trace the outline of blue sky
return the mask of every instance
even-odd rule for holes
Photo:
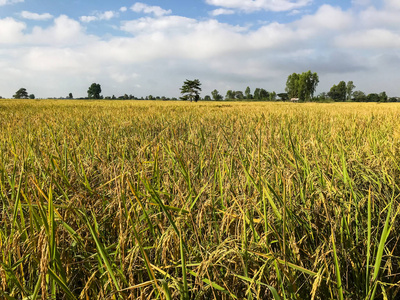
[[[310,70],[319,74],[320,80],[317,92],[329,91],[330,87],[342,80],[355,82],[356,89],[368,93],[385,91],[392,96],[400,96],[400,88],[398,70],[400,66],[400,0],[338,0],[209,0],[187,1],[126,1],[0,0],[0,96],[10,97],[21,87],[27,88],[28,92],[44,98],[65,96],[71,92],[77,97],[85,96],[88,86],[95,81],[102,85],[104,95],[115,95],[132,94],[139,97],[151,94],[161,96],[178,97],[180,87],[185,79],[199,78],[203,85],[203,96],[216,88],[223,96],[228,89],[243,90],[248,86],[253,90],[258,87],[283,93],[287,76],[294,72],[298,73]]]

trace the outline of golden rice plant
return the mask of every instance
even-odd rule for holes
[[[400,296],[399,251],[400,139],[400,107],[396,104],[320,104],[207,102],[203,103],[132,101],[108,101],[0,100],[0,298],[9,299],[334,299],[395,299]]]

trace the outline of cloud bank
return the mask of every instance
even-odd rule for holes
[[[22,11],[21,14],[20,14],[23,19],[35,20],[39,21],[52,19],[53,17],[52,15],[48,13],[40,14],[35,13],[27,11]]]
[[[113,11],[107,11],[105,12],[96,12],[92,15],[88,16],[81,16],[80,19],[82,22],[87,23],[95,21],[109,20],[118,16],[118,13]]]
[[[256,0],[205,0],[208,4],[225,8],[241,10],[247,12],[252,12],[261,10],[278,12],[281,11],[288,11],[303,7],[308,5],[313,1],[309,0]]]
[[[165,10],[158,6],[150,6],[146,4],[138,2],[129,8],[133,11],[137,13],[141,13],[142,12],[148,14],[152,14],[157,17],[160,17],[166,15],[171,14],[172,11],[170,10]]]
[[[175,15],[169,9],[137,3],[130,8],[131,14],[142,14],[133,18],[123,17],[113,29],[118,33],[107,37],[88,34],[86,26],[90,21],[105,22],[117,18],[116,12],[98,13],[75,20],[66,15],[55,16],[49,24],[42,24],[29,28],[26,22],[9,16],[0,20],[0,96],[9,97],[22,86],[30,92],[39,97],[67,96],[71,91],[75,96],[85,96],[88,86],[93,82],[101,83],[104,95],[122,95],[126,93],[140,96],[153,95],[179,97],[179,88],[185,79],[199,78],[203,85],[204,96],[216,88],[223,94],[229,89],[240,89],[261,87],[270,91],[283,92],[287,76],[292,73],[310,70],[319,74],[320,84],[317,91],[328,91],[331,86],[342,80],[352,80],[358,88],[368,93],[385,91],[390,95],[400,95],[397,82],[400,59],[400,45],[399,20],[394,14],[398,6],[395,1],[387,0],[384,6],[356,5],[347,10],[327,4],[319,6],[314,12],[297,16],[294,20],[286,23],[274,21],[262,24],[233,25],[219,21],[212,16],[208,18],[197,18]],[[215,4],[247,10],[258,3],[259,9],[267,9],[272,1],[261,1],[239,2],[214,0]],[[307,5],[308,1],[278,1],[283,8]],[[128,14],[128,9],[116,9],[119,13]],[[33,17],[39,20],[44,18],[44,14]],[[220,10],[214,16],[229,12]]]
[[[0,6],[4,6],[5,5],[19,3],[24,2],[24,0],[0,0]]]

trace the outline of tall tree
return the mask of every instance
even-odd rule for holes
[[[260,88],[256,88],[254,92],[254,96],[253,96],[255,100],[259,100],[261,99],[260,94],[261,89]]]
[[[286,93],[278,93],[277,95],[282,101],[286,101],[289,100],[288,94]]]
[[[226,94],[225,99],[228,100],[234,99],[235,95],[235,92],[231,90],[228,90]]]
[[[332,99],[337,102],[339,101],[343,102],[346,101],[346,97],[347,93],[346,84],[344,81],[342,81],[337,85],[333,85],[328,94],[328,96]]]
[[[17,94],[13,95],[13,98],[18,99],[27,99],[29,96],[26,89],[24,88],[20,88],[16,93]]]
[[[317,73],[316,72],[312,73],[310,70],[303,76],[306,76],[306,83],[307,89],[306,96],[306,100],[311,100],[314,96],[314,94],[316,90],[316,88],[319,82],[319,78]]]
[[[267,100],[269,97],[269,92],[262,88],[261,87],[259,95],[260,99],[265,100]]]
[[[193,80],[186,80],[183,85],[180,89],[183,96],[182,99],[193,101],[197,102],[200,98],[201,84],[198,78]]]
[[[289,99],[294,98],[298,98],[299,96],[299,87],[298,89],[299,83],[299,79],[300,75],[296,73],[292,73],[294,74],[289,75],[287,79],[285,91],[287,92]]]
[[[380,100],[378,101],[383,102],[388,102],[388,97],[385,91],[383,93],[382,91],[379,95]]]
[[[88,94],[88,98],[91,99],[101,99],[100,94],[102,90],[101,89],[101,85],[96,83],[92,83],[92,84],[89,88],[87,92]]]
[[[319,78],[317,73],[313,73],[309,70],[310,71],[304,72],[301,74],[294,73],[288,76],[285,90],[288,94],[289,98],[298,98],[303,101],[307,100],[308,101],[312,99],[314,95],[317,86],[319,82]]]
[[[378,94],[376,93],[371,93],[366,96],[366,101],[369,102],[379,102],[380,100],[380,98]]]
[[[218,90],[214,89],[211,93],[212,97],[212,99],[216,101],[224,99],[223,98],[223,96],[219,94]]]
[[[246,99],[251,99],[252,97],[250,87],[248,86],[245,91],[245,95]]]
[[[277,94],[276,93],[274,90],[273,92],[269,93],[269,100],[271,101],[275,101],[276,99]]]
[[[348,81],[346,88],[347,98],[348,102],[349,101],[352,99],[353,92],[356,86],[354,85],[353,81]]]
[[[359,102],[365,102],[366,100],[366,96],[364,92],[360,91],[354,91],[353,94],[354,101]]]
[[[242,91],[235,91],[234,94],[235,98],[238,99],[244,99],[244,96]]]

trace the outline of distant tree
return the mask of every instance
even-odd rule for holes
[[[116,96],[114,95],[112,95],[111,99],[114,100],[116,100]]]
[[[299,79],[300,75],[296,73],[292,73],[294,74],[289,75],[287,79],[285,91],[287,92],[289,99],[294,98],[298,98],[299,96]]]
[[[183,85],[180,89],[183,96],[182,99],[193,101],[197,102],[200,98],[201,84],[198,78],[193,80],[186,80]]]
[[[331,99],[335,101],[339,101],[340,96],[339,94],[337,85],[333,85],[328,93],[328,95]]]
[[[361,91],[354,91],[352,97],[353,95],[353,100],[357,102],[365,102],[367,99],[365,93]]]
[[[260,100],[265,100],[269,99],[269,92],[262,88],[261,87],[259,94]]]
[[[99,99],[101,98],[100,94],[102,90],[101,89],[101,85],[96,83],[93,83],[89,88],[87,92],[88,94],[88,98],[91,99]]]
[[[318,73],[313,73],[309,70],[310,71],[304,72],[301,74],[294,73],[288,76],[285,90],[288,94],[289,98],[298,98],[303,101],[309,101],[312,99],[319,81]]]
[[[205,101],[211,101],[211,97],[208,95],[207,94],[204,98]]]
[[[223,96],[219,94],[218,90],[214,89],[211,93],[212,97],[213,100],[218,101],[223,99]]]
[[[249,86],[248,86],[245,91],[245,98],[248,99],[252,99],[251,91]]]
[[[326,92],[322,92],[318,95],[317,96],[315,100],[318,101],[324,101],[328,99],[328,96]]]
[[[371,93],[367,95],[366,100],[368,102],[379,102],[380,100],[380,98],[378,94],[374,93]]]
[[[278,93],[277,95],[282,101],[286,101],[289,100],[289,97],[287,93]]]
[[[388,97],[385,91],[383,93],[382,91],[379,95],[379,99],[380,97],[379,101],[382,102],[388,102]]]
[[[269,97],[270,93],[264,89],[262,88],[256,88],[254,92],[253,98],[256,100],[269,100]]]
[[[35,99],[35,95],[34,94],[30,94],[29,97],[29,99]]]
[[[271,101],[275,101],[276,99],[277,94],[276,93],[274,90],[273,92],[269,93],[269,100]]]
[[[149,100],[155,100],[155,98],[151,95],[150,95],[146,97],[148,101]]]
[[[353,90],[355,89],[355,85],[354,85],[353,81],[348,81],[346,88],[347,99],[349,102],[352,98]]]
[[[346,101],[346,97],[347,93],[346,83],[343,81],[342,81],[337,85],[333,85],[330,90],[328,94],[329,97],[333,100],[337,102],[339,101],[343,102]]]
[[[316,88],[319,82],[319,78],[317,73],[316,72],[312,73],[310,70],[303,75],[304,76],[306,77],[306,100],[311,100],[314,96],[314,94],[316,90]]]
[[[337,86],[340,97],[340,100],[338,101],[344,101],[346,100],[347,90],[346,83],[344,81],[340,81],[342,82],[339,82],[338,86]]]
[[[244,99],[244,96],[242,91],[235,91],[234,94],[235,99]]]
[[[29,96],[25,88],[20,88],[16,93],[14,96],[13,94],[13,98],[18,99],[27,99]]]
[[[70,92],[68,98],[71,99],[73,99],[73,94],[71,93]]]
[[[231,90],[228,90],[225,97],[226,100],[230,100],[235,98],[235,92]]]

